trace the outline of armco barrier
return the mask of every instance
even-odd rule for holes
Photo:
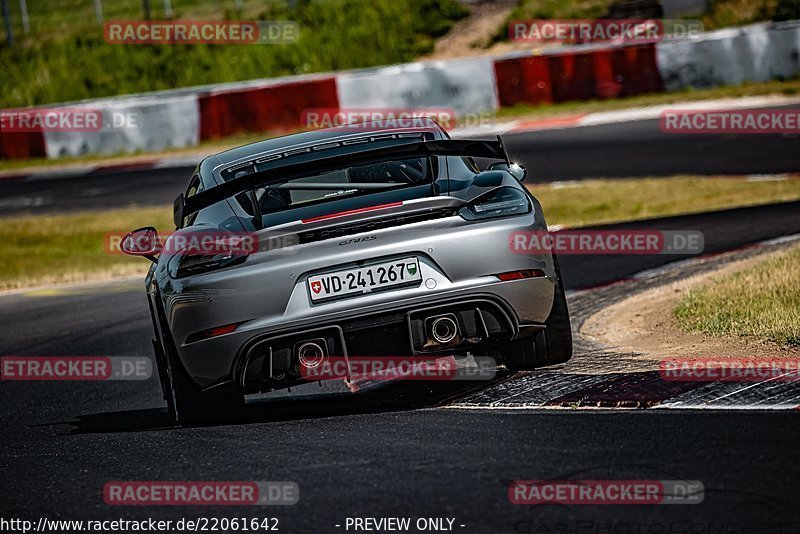
[[[598,98],[603,99],[610,99],[618,97],[622,95],[624,87],[624,77],[618,72],[617,63],[615,60],[617,50],[612,49],[607,50],[599,50],[593,54],[593,70],[595,93]]]
[[[596,97],[595,82],[593,63],[594,54],[590,52],[584,53],[565,53],[549,56],[550,78],[552,82],[552,96],[553,102],[559,102],[588,100]]]
[[[595,92],[597,98],[608,99],[654,92],[659,92],[664,90],[663,82],[657,69],[655,48],[655,44],[642,44],[595,51],[592,55]]]
[[[138,151],[154,151],[195,146],[199,141],[199,117],[197,97],[191,94],[183,96],[167,96],[159,98],[136,98],[120,100],[96,101],[69,107],[99,109],[103,112],[103,129],[99,132],[57,132],[49,131],[44,133],[45,149],[48,158],[89,154],[112,154]]]
[[[500,107],[505,107],[520,103],[539,104],[552,102],[552,94],[549,63],[548,58],[544,56],[531,56],[527,57],[515,57],[496,60],[494,64],[495,75],[497,82],[498,99]]]
[[[738,84],[748,81],[763,81],[792,78],[800,72],[800,27],[796,24],[776,25],[759,24],[742,28],[729,29],[702,35],[685,40],[660,43],[657,49],[658,66],[668,92],[691,87],[698,88]]]
[[[45,156],[45,141],[42,132],[0,132],[0,159],[26,159]]]
[[[612,51],[614,77],[620,85],[621,92],[616,96],[625,96],[664,91],[664,83],[658,67],[656,58],[658,45],[650,44],[620,47]]]
[[[493,60],[487,56],[462,60],[416,63],[341,73],[337,79],[340,108],[370,108],[393,109],[446,108],[454,110],[458,116],[490,110],[495,110],[498,106],[496,85],[494,77]]]
[[[338,108],[336,80],[333,76],[325,78],[280,84],[273,84],[260,87],[250,87],[225,91],[217,91],[200,95],[200,139],[203,140],[228,136],[240,132],[262,132],[266,131],[283,132],[302,128],[301,119],[303,110],[311,108]]]
[[[619,47],[594,48],[579,52],[563,52],[505,58],[495,62],[495,74],[497,81],[498,99],[502,107],[520,103],[534,104],[580,100],[613,98],[663,90],[663,83],[657,70],[655,44],[642,44]]]

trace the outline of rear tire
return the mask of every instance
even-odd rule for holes
[[[509,345],[504,365],[511,371],[531,371],[538,368],[567,362],[571,359],[573,351],[572,337],[568,306],[557,260],[554,255],[556,275],[553,303],[551,311],[545,323],[545,329],[529,337],[513,341]]]
[[[193,424],[206,424],[235,419],[241,416],[245,407],[244,400],[241,395],[234,393],[203,393],[190,377],[177,357],[177,353],[169,354],[170,380],[173,396],[174,416],[177,423],[182,425]]]
[[[160,372],[166,371],[165,388],[165,395],[170,415],[179,425],[211,423],[234,419],[241,415],[244,411],[245,406],[243,397],[237,393],[203,393],[191,378],[183,366],[179,358],[169,329],[159,312],[158,319],[161,323],[161,331],[164,339],[154,341],[154,348],[162,350],[163,360],[166,364],[166,369]],[[157,354],[156,359],[161,355]]]

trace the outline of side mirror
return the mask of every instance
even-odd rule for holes
[[[182,192],[175,199],[173,205],[173,221],[176,227],[177,228],[181,228],[183,223],[184,217],[185,205],[184,196]]]
[[[502,162],[498,162],[490,165],[487,170],[500,170],[508,172],[515,178],[520,182],[524,181],[527,175],[527,171],[525,167],[515,163],[509,164]]]
[[[152,227],[144,227],[128,233],[123,239],[121,243],[121,249],[124,253],[135,256],[143,256],[154,262],[156,261],[156,255],[160,253],[162,246],[156,229]]]

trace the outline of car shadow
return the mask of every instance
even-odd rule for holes
[[[316,397],[312,395],[296,398],[265,399],[248,404],[242,413],[220,422],[195,425],[177,425],[165,407],[159,408],[95,413],[76,416],[75,420],[57,424],[66,424],[70,426],[68,434],[115,433],[163,430],[173,430],[178,428],[269,423],[285,421],[415,410],[445,405],[465,395],[473,393],[513,377],[513,373],[502,371],[490,381],[400,381],[349,394],[329,394]]]

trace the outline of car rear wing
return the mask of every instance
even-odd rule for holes
[[[301,163],[293,163],[291,157],[280,160],[281,164],[260,170],[235,178],[186,198],[181,194],[175,199],[174,210],[174,219],[176,226],[180,227],[184,218],[218,202],[271,183],[305,177],[314,174],[341,169],[348,166],[376,163],[398,159],[431,156],[461,156],[500,159],[510,162],[502,140],[498,134],[496,141],[460,140],[443,140],[421,141],[417,138],[388,146],[374,148],[363,145],[364,149],[315,159]]]

